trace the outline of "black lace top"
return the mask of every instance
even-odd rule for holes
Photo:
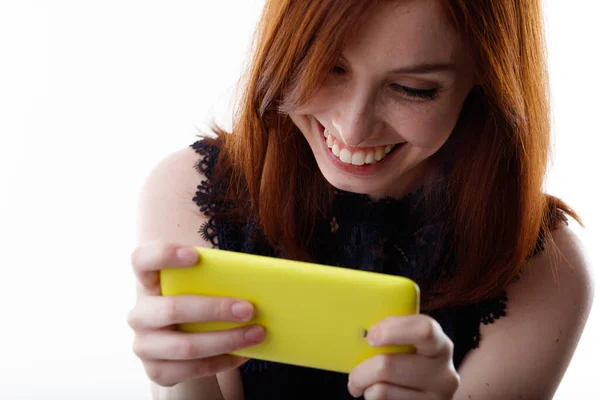
[[[436,245],[436,231],[441,221],[426,217],[415,203],[419,189],[399,200],[387,199],[371,202],[367,196],[337,190],[331,214],[316,227],[310,247],[316,262],[327,265],[333,265],[409,277],[420,285],[438,271],[434,270],[436,263],[435,252],[430,250]],[[347,389],[348,374],[344,374],[263,361],[251,360],[241,367],[242,377],[246,399],[352,399]],[[200,233],[216,247],[227,250],[271,256],[276,256],[273,250],[250,239],[257,227],[250,221],[242,225],[214,217],[219,205],[209,201],[207,195],[215,194],[221,189],[220,182],[211,182],[211,174],[219,153],[219,148],[200,140],[190,145],[200,156],[196,169],[208,179],[200,183],[193,200],[210,221],[200,229]],[[437,310],[427,313],[440,323],[445,333],[454,343],[454,363],[457,370],[467,353],[478,346],[480,338],[479,324],[488,324],[505,315],[507,298],[505,294],[498,298],[466,306]]]

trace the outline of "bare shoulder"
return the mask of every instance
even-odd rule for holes
[[[570,308],[577,310],[579,315],[587,317],[590,310],[594,292],[594,283],[589,260],[582,242],[569,226],[563,226],[552,231],[552,239],[554,243],[546,245],[546,250],[532,259],[528,265],[524,268],[521,279],[508,288],[509,297],[512,298],[513,306],[521,310],[525,309],[527,304],[534,305],[544,299],[563,309]],[[549,314],[557,311],[548,310]],[[546,309],[551,308],[549,303]]]
[[[193,200],[198,186],[205,177],[194,168],[200,157],[192,148],[187,147],[167,155],[154,166],[145,178],[139,193],[137,222],[139,235],[143,237],[143,241],[156,240],[166,240],[180,244],[201,246],[207,244],[198,232],[207,219],[205,215],[201,213]]]
[[[588,318],[593,300],[594,286],[589,261],[581,241],[567,225],[552,231],[553,244],[547,244],[545,251],[532,258],[524,270],[521,278],[508,288],[507,316],[496,321],[492,324],[481,326],[481,338],[480,347],[470,352],[460,369],[461,386],[455,398],[459,399],[478,396],[490,399],[535,398],[552,398],[572,358]]]

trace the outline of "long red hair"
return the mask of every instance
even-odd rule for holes
[[[449,278],[440,279],[424,295],[423,309],[462,305],[497,296],[515,279],[533,252],[540,235],[551,244],[552,214],[560,208],[581,223],[576,213],[560,200],[542,192],[550,148],[550,114],[542,12],[540,0],[475,2],[467,0],[442,0],[448,16],[475,56],[479,83],[468,96],[452,136],[433,158],[448,167],[446,179],[436,182],[436,190],[444,193],[444,209],[448,210],[447,222],[440,234],[447,236],[456,255],[452,265],[443,265],[442,270],[454,270]],[[231,134],[215,127],[222,141],[218,170],[222,179],[228,179],[227,201],[236,206],[230,213],[241,218],[253,218],[267,239],[283,257],[310,261],[305,245],[310,237],[316,220],[321,216],[332,198],[332,189],[325,181],[304,138],[286,113],[307,101],[317,91],[336,62],[344,45],[379,2],[362,0],[323,0],[317,1],[267,0],[253,43],[253,52],[237,108]]]

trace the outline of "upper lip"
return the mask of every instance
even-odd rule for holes
[[[395,142],[397,143],[392,143],[376,145],[367,146],[363,145],[359,146],[350,146],[348,147],[361,148],[367,148],[380,147],[384,147],[388,145],[392,145],[393,146],[405,143],[406,142]],[[327,128],[326,128],[324,124],[322,124],[318,119],[317,121],[323,130],[327,129],[330,134],[337,140],[340,140],[336,135],[331,132],[333,131]]]

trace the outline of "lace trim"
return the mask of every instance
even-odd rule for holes
[[[478,307],[481,313],[480,316],[480,322],[485,325],[490,324],[501,317],[506,316],[506,305],[508,301],[507,293],[503,292],[501,296],[495,299],[487,301],[481,302]]]
[[[218,149],[208,144],[203,140],[199,140],[189,146],[201,157],[194,167],[197,172],[206,177],[197,187],[195,195],[192,199],[199,208],[201,212],[209,218],[207,222],[202,225],[198,232],[204,240],[210,242],[214,248],[218,248],[218,232],[214,216],[217,211],[218,205],[212,200],[214,193],[214,185],[210,183],[210,177],[218,155]]]
[[[199,140],[189,146],[201,157],[194,167],[198,173],[206,177],[197,188],[195,195],[192,199],[199,208],[201,212],[208,217],[208,221],[204,223],[198,232],[202,235],[203,239],[210,242],[214,248],[219,248],[219,234],[223,234],[227,238],[227,229],[223,229],[223,232],[219,232],[215,216],[220,210],[219,205],[214,200],[216,194],[217,196],[218,191],[214,184],[210,180],[219,155],[219,151],[218,147],[203,140]],[[253,372],[262,372],[269,368],[272,362],[254,359],[249,359],[242,367],[244,371]],[[227,245],[227,239],[224,244]]]
[[[486,325],[494,323],[498,319],[507,315],[506,310],[508,299],[506,292],[504,292],[500,297],[493,299],[484,301],[476,304],[476,312],[479,317],[479,322],[471,338],[470,349],[477,349],[481,340],[481,324]]]

